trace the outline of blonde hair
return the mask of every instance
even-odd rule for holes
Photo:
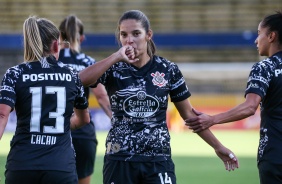
[[[47,56],[50,55],[52,42],[59,39],[59,31],[56,27],[53,22],[44,18],[38,18],[35,16],[30,16],[30,17],[26,19],[23,25],[24,45],[24,60],[28,62],[37,61],[41,60],[42,58]]]
[[[61,23],[59,27],[60,32],[62,40],[69,42],[72,50],[79,53],[81,49],[80,46],[80,36],[82,36],[84,31],[83,23],[82,22],[79,18],[74,15],[70,15],[64,19]]]

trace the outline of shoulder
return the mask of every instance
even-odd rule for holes
[[[110,69],[123,69],[130,68],[131,65],[125,62],[121,61],[119,62],[118,62],[111,66]]]
[[[7,69],[6,72],[3,77],[3,81],[5,81],[9,83],[14,83],[22,76],[23,72],[28,70],[32,69],[31,65],[28,63],[21,63],[23,64],[16,65]]]
[[[166,58],[160,56],[154,55],[153,60],[159,64],[166,66],[174,66],[177,65],[173,62],[172,62]]]
[[[276,67],[277,69],[277,66],[282,64],[282,62],[278,60],[274,57],[269,57],[267,58],[262,60],[258,62],[253,65],[252,70],[267,71],[273,71]]]
[[[60,61],[58,61],[58,66],[65,70],[67,70],[72,74],[76,74],[79,72],[76,70],[71,66],[67,64],[65,64]]]
[[[95,63],[95,59],[90,56],[89,56],[84,53],[79,53],[79,55],[78,53],[76,57],[79,61],[80,60],[84,63],[88,65],[91,65]]]
[[[10,74],[21,75],[19,74],[23,73],[23,71],[32,69],[32,68],[31,64],[27,62],[23,62],[23,63],[13,66],[7,69],[6,74]]]
[[[155,55],[153,58],[154,62],[158,65],[160,66],[158,67],[164,67],[170,70],[179,70],[179,69],[176,63],[172,62],[166,58],[159,56]]]

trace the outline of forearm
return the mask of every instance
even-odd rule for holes
[[[108,117],[111,118],[112,117],[112,113],[110,104],[106,102],[108,102],[108,100],[104,99],[99,99],[98,102],[100,106]]]
[[[9,116],[11,111],[12,110],[10,106],[4,104],[0,104],[0,141],[2,137],[6,126],[8,121]]]
[[[236,121],[243,119],[255,114],[256,110],[257,110],[257,106],[249,106],[244,103],[237,106],[230,110],[223,113],[220,113],[216,115],[212,116],[213,120],[213,124],[221,124]]]
[[[197,133],[203,140],[213,148],[216,150],[220,148],[222,146],[223,146],[220,142],[209,129],[207,129],[202,131],[198,133]]]
[[[2,118],[1,116],[0,123],[0,141],[2,137],[3,136],[6,125],[8,120],[2,119]]]
[[[80,71],[79,75],[83,85],[86,86],[88,86],[95,83],[102,74],[106,72],[107,68],[108,69],[114,64],[119,61],[120,61],[121,56],[120,58],[119,53],[113,53],[112,55],[107,58],[100,61]]]
[[[98,84],[96,88],[92,88],[92,91],[96,98],[100,106],[109,118],[113,117],[112,116],[112,114],[111,107],[109,97],[105,88],[104,85],[100,84]]]
[[[255,114],[256,111],[261,101],[261,97],[259,95],[252,93],[250,93],[246,95],[246,101],[241,104],[223,113],[220,113],[212,117],[213,120],[213,124],[219,124],[236,121],[243,119]]]

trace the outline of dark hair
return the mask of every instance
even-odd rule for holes
[[[261,22],[261,26],[263,27],[267,27],[268,28],[270,32],[276,32],[278,33],[278,37],[279,43],[282,43],[282,12],[280,11],[276,11],[276,13],[271,15],[266,16]]]
[[[122,21],[130,19],[133,19],[137,21],[141,22],[141,23],[147,34],[151,28],[150,29],[150,24],[149,20],[145,14],[139,10],[128,10],[130,11],[126,11],[120,18],[118,22],[116,33],[116,37],[119,43],[120,43],[119,37],[120,29],[120,25]],[[147,51],[148,55],[152,58],[156,51],[156,47],[154,42],[151,38],[148,43]]]
[[[43,18],[37,18],[36,16],[32,16],[28,18],[24,22],[23,26],[24,42],[24,60],[29,62],[32,61],[41,60],[41,58],[46,56],[50,54],[52,42],[59,39],[59,31],[55,25],[54,24],[54,23],[47,19]]]
[[[62,40],[67,41],[70,43],[72,49],[76,51],[76,52],[80,52],[80,36],[84,34],[84,29],[82,21],[74,15],[70,15],[64,19],[61,23],[59,27],[59,28],[61,35]]]

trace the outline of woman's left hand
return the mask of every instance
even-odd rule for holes
[[[239,164],[238,160],[236,156],[233,152],[226,148],[226,147],[223,146],[219,149],[215,150],[215,151],[218,156],[224,163],[226,170],[231,171],[232,169],[232,171],[236,169],[237,168],[239,168]]]

